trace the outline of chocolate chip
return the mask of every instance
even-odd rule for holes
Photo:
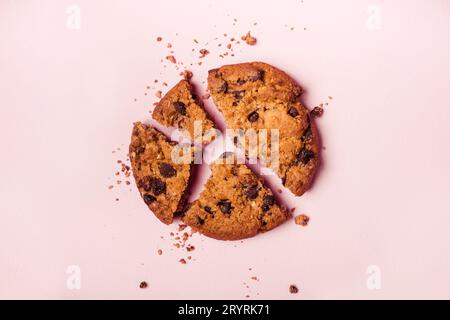
[[[255,122],[259,119],[259,115],[257,111],[253,111],[255,112],[250,113],[247,118],[248,118],[248,121],[251,122]]]
[[[228,89],[228,83],[224,81],[218,89],[217,88],[218,93],[227,93]]]
[[[298,154],[297,155],[297,161],[303,164],[307,164],[310,160],[314,159],[315,155],[313,151],[309,150],[305,149],[307,148],[302,148]]]
[[[166,184],[160,179],[156,177],[150,179],[150,186],[153,193],[154,194],[158,196],[166,191]]]
[[[159,168],[159,170],[162,176],[167,177],[171,177],[175,176],[177,171],[169,164],[165,163],[160,163]]]
[[[246,92],[243,90],[235,90],[237,91],[233,91],[233,94],[234,98],[236,101],[240,101],[242,99],[243,95]]]
[[[177,112],[183,115],[186,115],[186,107],[184,103],[180,101],[177,101],[173,103],[173,105]]]
[[[295,117],[299,115],[299,113],[297,109],[298,108],[292,107],[290,107],[288,111],[288,114],[293,117]]]
[[[258,185],[251,185],[246,189],[245,194],[249,199],[253,199],[252,200],[257,198],[259,191]]]
[[[149,205],[155,201],[156,199],[155,197],[149,194],[145,194],[143,197],[144,201],[147,205]]]
[[[308,125],[304,132],[303,133],[303,134],[301,138],[302,141],[304,142],[310,139],[312,135],[311,124],[309,117],[308,118]]]
[[[204,206],[203,208],[207,213],[212,214],[213,214],[212,209],[212,208],[208,206]]]
[[[275,203],[275,200],[273,196],[271,195],[265,195],[263,199],[263,203],[268,205],[271,206]]]
[[[231,202],[229,200],[225,199],[221,200],[216,204],[218,205],[220,210],[224,213],[227,214],[231,213],[232,209]]]
[[[144,152],[145,151],[145,147],[139,146],[135,148],[135,151],[137,155],[138,155]]]
[[[261,207],[262,211],[265,212],[269,210],[272,205],[273,205],[275,201],[273,196],[271,195],[265,195],[263,199],[263,203]]]
[[[239,78],[237,81],[238,86],[239,85],[241,85],[245,84],[246,81],[242,79]]]
[[[203,225],[205,220],[202,218],[198,216],[197,217],[197,224],[202,225]]]
[[[251,81],[253,81],[262,80],[264,76],[264,71],[262,70],[258,70],[256,74],[252,75],[249,79]]]

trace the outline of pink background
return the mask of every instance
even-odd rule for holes
[[[194,298],[268,298],[273,299],[350,298],[450,298],[450,217],[449,213],[450,149],[450,5],[448,1],[292,1],[79,1],[22,1],[0,0],[0,129],[2,178],[0,184],[0,298]],[[188,265],[177,262],[189,254],[173,247],[168,235],[177,225],[163,226],[146,208],[134,186],[116,185],[117,160],[125,160],[132,121],[147,120],[157,91],[164,80],[171,86],[180,78],[173,64],[159,62],[169,53],[165,43],[171,42],[178,61],[199,62],[197,49],[204,47],[212,52],[193,68],[195,83],[202,87],[208,69],[228,63],[261,60],[288,71],[307,91],[302,100],[310,108],[328,100],[324,116],[318,120],[323,146],[323,165],[312,189],[299,199],[283,191],[288,203],[296,208],[295,214],[306,213],[312,218],[308,227],[296,226],[292,220],[273,231],[241,242],[222,242],[195,235],[189,240],[196,248]],[[238,37],[250,30],[258,40],[257,46],[238,45],[234,57],[219,58],[217,43],[225,43],[223,33]],[[81,28],[75,31],[66,27],[66,8],[73,3],[81,8]],[[66,287],[67,267],[74,264],[81,268],[81,290],[71,290]],[[381,289],[370,291],[366,285],[369,265],[381,268]],[[367,27],[371,3],[381,9],[380,30]],[[301,291],[296,295],[288,293],[289,284],[296,284]],[[145,290],[137,288],[144,279],[150,286]],[[161,43],[156,42],[156,36],[164,37]]]

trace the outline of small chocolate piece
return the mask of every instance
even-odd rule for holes
[[[228,89],[228,83],[224,81],[221,85],[217,90],[218,93],[227,93]]]
[[[141,154],[145,151],[145,147],[139,146],[135,148],[135,151],[137,155]]]
[[[180,101],[177,101],[173,103],[173,105],[177,112],[181,114],[182,115],[186,115],[186,107],[184,103]]]
[[[231,213],[232,209],[231,202],[229,200],[225,199],[221,200],[220,200],[217,205],[218,205],[221,212],[227,214]]]
[[[307,150],[306,148],[302,148],[298,154],[297,155],[297,161],[303,164],[307,164],[310,160],[314,159],[315,156],[313,151]]]
[[[143,281],[142,281],[139,286],[141,289],[144,289],[148,287],[148,286],[147,282]]]
[[[252,200],[257,198],[259,191],[258,185],[250,185],[245,192],[245,194],[248,198]]]
[[[203,208],[207,213],[212,214],[213,214],[212,209],[212,208],[208,206],[204,206],[204,208]]]
[[[149,205],[155,201],[156,199],[155,197],[149,194],[145,194],[143,197],[144,202],[148,205]]]
[[[320,107],[316,107],[310,112],[311,116],[315,117],[319,117],[323,115],[324,111],[324,109]]]
[[[251,81],[263,80],[264,75],[264,71],[262,70],[258,70],[257,73],[250,76],[249,79]]]
[[[247,120],[251,122],[255,122],[259,119],[259,115],[257,111],[253,111],[255,112],[250,113],[247,118],[249,119]]]
[[[289,290],[290,293],[293,294],[297,294],[299,290],[298,290],[297,286],[293,285],[290,285]]]
[[[241,85],[245,84],[246,81],[244,79],[240,79],[240,77],[237,81],[238,86],[239,85]]]
[[[298,108],[292,107],[290,107],[288,111],[288,114],[293,117],[295,117],[299,115],[299,113],[297,109]]]
[[[246,92],[243,90],[235,90],[237,91],[233,91],[233,95],[235,100],[238,102],[242,99],[243,95]]]
[[[151,191],[157,196],[165,192],[166,190],[166,184],[160,179],[156,177],[152,177],[154,178],[151,178],[150,183]]]
[[[159,166],[159,170],[162,176],[167,177],[172,177],[176,175],[176,169],[171,165],[167,163],[161,163]]]
[[[270,208],[275,202],[274,197],[271,195],[265,195],[263,199],[263,203],[261,207],[263,211],[263,212],[267,212]]]

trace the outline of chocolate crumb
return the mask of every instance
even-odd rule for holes
[[[205,56],[209,54],[209,51],[206,49],[200,49],[199,51],[201,55],[200,58],[204,58]]]
[[[144,289],[148,287],[148,286],[147,282],[143,281],[142,281],[139,286],[141,289]]]
[[[161,98],[162,96],[162,92],[159,90],[155,92],[155,96],[158,98]]]
[[[155,39],[159,42],[162,41],[162,37],[158,37]]]
[[[176,64],[176,58],[172,55],[168,55],[170,56],[166,56],[166,59],[171,62],[175,64]]]
[[[159,254],[157,255],[162,255],[163,253],[164,252],[160,249],[158,249],[157,253]]]
[[[182,264],[186,264],[187,263],[185,259],[183,259],[183,258],[178,261]]]
[[[289,290],[290,293],[293,294],[297,294],[299,290],[298,289],[296,285],[290,285]]]
[[[316,107],[310,112],[311,116],[315,117],[319,117],[323,115],[324,111],[325,110],[321,107]]]

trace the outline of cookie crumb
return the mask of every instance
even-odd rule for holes
[[[144,289],[148,287],[148,286],[147,282],[143,281],[139,284],[139,288]]]
[[[159,42],[163,40],[162,37],[159,36],[155,39]]]
[[[190,252],[196,249],[195,248],[193,245],[188,245],[186,248],[187,251]]]
[[[186,264],[187,263],[185,259],[183,259],[183,258],[178,261],[182,264]]]
[[[310,218],[306,215],[305,214],[301,214],[295,217],[295,224],[303,226],[307,226]]]
[[[188,70],[184,70],[180,75],[186,80],[190,80],[192,78],[193,74],[192,72]]]
[[[257,43],[257,39],[255,37],[251,36],[251,34],[249,30],[246,35],[242,36],[241,39],[247,43],[247,44],[252,46],[256,44]]]
[[[175,64],[176,62],[176,58],[172,55],[168,55],[170,56],[166,56],[166,59],[171,62]]]
[[[162,92],[159,90],[155,92],[155,96],[158,98],[161,98],[162,96]]]
[[[209,54],[209,51],[206,49],[200,49],[199,51],[201,55],[200,58],[204,58],[205,56]]]
[[[321,117],[323,115],[324,111],[325,110],[321,107],[316,107],[309,113],[314,117]]]
[[[157,255],[162,255],[163,253],[164,252],[160,249],[158,249],[157,253],[159,254]]]
[[[289,291],[291,294],[297,294],[299,290],[298,290],[297,286],[292,284],[291,286],[290,284]]]

